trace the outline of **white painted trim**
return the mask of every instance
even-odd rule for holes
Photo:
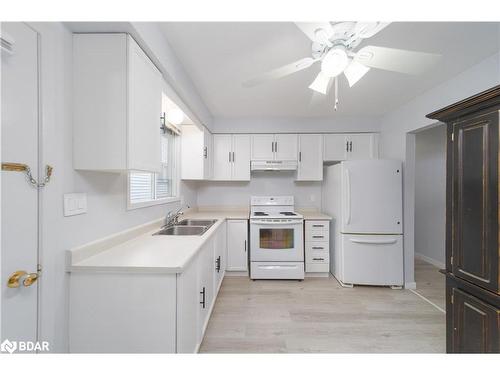
[[[445,264],[441,262],[422,254],[417,252],[415,252],[415,258],[419,259],[436,267],[441,269],[445,269],[446,268]]]
[[[407,289],[412,290],[416,289],[416,282],[405,282],[404,288]]]
[[[411,292],[419,297],[434,307],[441,312],[445,314],[447,312],[444,310],[436,304],[416,291],[414,290],[410,290],[410,292]]]

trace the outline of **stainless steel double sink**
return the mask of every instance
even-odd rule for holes
[[[215,219],[200,220],[196,219],[185,219],[176,224],[168,226],[153,234],[154,235],[174,235],[178,236],[193,235],[201,236],[214,224],[218,221]]]

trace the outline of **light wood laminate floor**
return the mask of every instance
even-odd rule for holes
[[[445,314],[411,291],[377,287],[342,288],[334,278],[308,278],[302,282],[280,280],[272,281],[264,280],[252,281],[245,277],[225,277],[199,352],[206,353],[286,353],[320,352],[335,353],[443,353],[445,349]],[[420,261],[416,261],[417,292],[440,306],[444,306],[444,283],[436,268]]]

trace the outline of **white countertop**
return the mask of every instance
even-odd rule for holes
[[[226,219],[248,219],[249,211],[196,211],[187,213],[181,218],[212,219],[218,220],[210,229],[201,236],[179,236],[151,235],[161,229],[162,219],[126,231],[107,238],[72,250],[68,250],[67,267],[68,272],[121,272],[144,273],[181,273],[198,251]]]
[[[301,209],[299,208],[295,211],[303,215],[305,221],[306,220],[330,220],[333,218],[316,210],[310,209]]]

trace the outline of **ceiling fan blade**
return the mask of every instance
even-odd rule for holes
[[[355,24],[353,32],[359,37],[364,39],[372,37],[390,24],[389,22],[356,22],[356,26]]]
[[[328,91],[330,84],[330,78],[325,75],[320,71],[314,80],[309,87],[311,89],[319,93],[326,95]]]
[[[441,55],[414,51],[374,46],[366,46],[357,52],[354,59],[360,63],[369,67],[415,75],[419,74],[426,70],[440,59]]]
[[[242,83],[244,87],[252,87],[270,80],[278,79],[310,67],[314,63],[319,60],[315,59],[308,57],[310,58],[304,58],[295,62],[280,67],[259,75]]]
[[[359,61],[352,60],[345,70],[344,69],[344,74],[346,77],[348,81],[350,87],[353,87],[355,83],[359,81],[370,69],[370,68],[358,62]]]
[[[331,43],[328,38],[332,35],[333,31],[332,25],[328,22],[295,22],[296,26],[313,42],[318,42],[322,44],[326,44],[331,46]]]

